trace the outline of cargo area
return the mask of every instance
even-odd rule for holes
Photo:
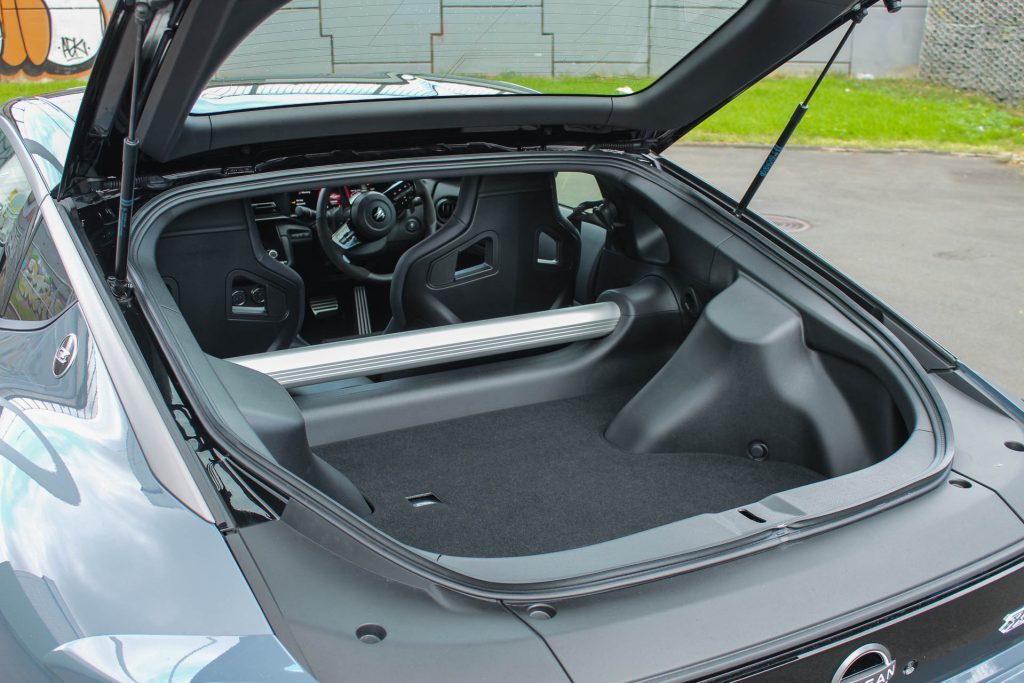
[[[639,386],[472,416],[318,447],[313,451],[349,477],[374,506],[368,521],[407,544],[441,554],[481,557],[537,554],[595,544],[700,514],[719,512],[764,498],[770,494],[822,480],[824,476],[798,464],[768,458],[759,462],[748,457],[706,452],[629,453],[613,445],[603,436],[606,428]]]

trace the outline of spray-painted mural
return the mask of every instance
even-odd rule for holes
[[[0,0],[0,76],[7,78],[27,77],[32,78],[60,78],[84,76],[92,66],[106,25],[107,14],[102,0]]]

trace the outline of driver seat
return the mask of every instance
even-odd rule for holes
[[[456,207],[446,225],[405,252],[396,265],[390,293],[393,318],[385,332],[395,332],[560,308],[573,303],[576,274],[580,258],[580,238],[578,230],[562,216],[556,200],[554,175],[550,173],[466,177],[462,181]]]

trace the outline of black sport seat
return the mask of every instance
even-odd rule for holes
[[[189,212],[176,220],[163,232],[157,247],[157,268],[203,351],[220,358],[266,352],[289,347],[301,327],[305,303],[304,284],[298,273],[271,257],[261,247],[257,224],[247,212],[251,210],[242,202],[224,202]],[[262,300],[259,304],[251,298],[254,290],[261,292]],[[243,293],[241,305],[233,299],[238,292]]]
[[[558,308],[572,304],[580,251],[580,234],[560,213],[556,199],[553,174],[520,174],[463,178],[455,211],[444,227],[408,250],[397,263],[390,295],[393,317],[388,333]]]

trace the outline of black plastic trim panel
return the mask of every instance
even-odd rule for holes
[[[460,591],[489,596],[568,595],[610,589],[713,564],[850,523],[910,499],[939,484],[949,466],[952,449],[947,437],[948,421],[939,401],[913,358],[877,320],[865,314],[831,284],[782,253],[719,208],[651,168],[649,162],[622,155],[597,153],[513,153],[412,161],[402,160],[272,173],[254,177],[221,180],[171,191],[151,202],[138,216],[133,244],[131,276],[137,285],[142,308],[164,344],[164,351],[178,369],[185,392],[210,435],[241,464],[300,498],[339,530],[400,565]],[[525,572],[535,579],[521,584],[522,568],[485,569],[476,562],[448,562],[447,570],[417,551],[403,547],[338,507],[300,480],[267,463],[249,444],[259,442],[216,382],[164,287],[153,281],[152,248],[162,226],[197,205],[332,182],[341,176],[366,182],[393,177],[460,177],[468,174],[520,172],[524,170],[576,170],[614,178],[640,178],[684,204],[697,207],[731,236],[719,244],[743,245],[731,258],[750,254],[758,270],[774,273],[768,287],[776,292],[781,282],[786,300],[826,312],[826,318],[859,346],[883,351],[869,354],[884,368],[905,401],[911,401],[915,434],[934,439],[934,451],[923,460],[915,455],[912,475],[893,458],[851,476],[865,475],[868,486],[836,508],[834,490],[816,502],[816,514],[784,514],[817,497],[803,498],[791,491],[777,508],[763,510],[774,517],[771,525],[734,526],[733,541],[676,553],[661,554],[659,560],[629,565],[627,543],[602,559],[558,571],[558,562],[538,571]],[[716,277],[716,263],[734,269],[719,247],[712,261],[711,276]],[[610,553],[611,549],[573,551],[566,559],[579,559],[580,552]],[[672,273],[663,267],[651,267],[651,274]],[[590,565],[582,576],[575,567]]]

